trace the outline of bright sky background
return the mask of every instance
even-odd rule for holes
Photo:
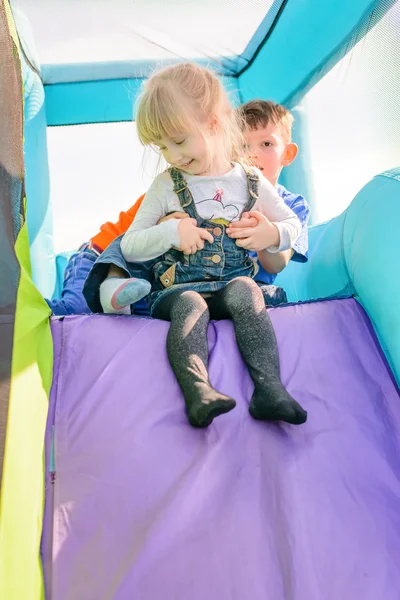
[[[48,142],[51,194],[54,225],[54,237],[56,253],[75,248],[96,234],[101,224],[110,220],[117,220],[120,211],[127,210],[148,187],[157,171],[158,156],[148,148],[145,153],[138,139],[134,122],[48,128]]]
[[[306,96],[306,107],[309,124],[309,142],[312,160],[312,175],[316,196],[317,206],[313,216],[315,223],[330,219],[343,211],[361,188],[375,175],[385,170],[400,166],[400,1],[398,1],[384,17],[351,52],[334,67]]]

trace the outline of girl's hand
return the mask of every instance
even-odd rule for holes
[[[189,214],[185,212],[181,211],[177,211],[166,215],[158,220],[157,225],[161,224],[162,223],[171,219],[177,219],[179,220],[189,218]],[[177,247],[174,246],[174,248],[180,251],[181,251],[181,248]]]
[[[199,250],[204,249],[204,242],[208,241],[213,244],[214,239],[210,232],[205,229],[199,228],[195,219],[189,218],[180,220],[178,227],[178,233],[180,241],[180,250],[187,255],[194,254]]]
[[[230,238],[237,239],[236,245],[252,251],[261,251],[273,246],[279,246],[280,242],[280,234],[278,228],[272,223],[261,213],[257,211],[252,211],[243,215],[242,220],[230,226],[227,230],[227,233]],[[247,219],[251,222],[251,226],[240,227],[241,221]],[[254,226],[254,221],[258,222]]]

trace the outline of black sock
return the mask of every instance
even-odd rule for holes
[[[295,401],[280,382],[278,385],[270,384],[268,389],[255,389],[249,408],[249,411],[252,417],[259,420],[278,421],[284,421],[293,424],[301,424],[305,422],[307,418],[307,413],[296,400]]]
[[[232,281],[212,298],[209,305],[211,317],[217,319],[228,318],[233,320],[238,347],[255,386],[249,409],[251,416],[257,419],[266,420],[280,420],[299,425],[307,420],[307,412],[290,395],[284,387],[280,379],[279,355],[274,330],[270,319],[265,307],[263,295],[260,289],[251,278],[241,277]]]
[[[188,391],[188,395],[185,395],[186,409],[186,414],[191,425],[202,428],[210,425],[214,418],[230,411],[236,406],[235,400],[213,389],[211,385],[207,384],[203,388],[199,385],[198,394],[193,393],[193,389]]]

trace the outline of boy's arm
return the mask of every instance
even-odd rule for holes
[[[273,275],[280,273],[287,265],[292,257],[294,253],[294,249],[287,249],[289,250],[282,251],[278,253],[272,254],[266,250],[258,252],[258,258],[260,263],[265,270],[269,273]]]
[[[266,271],[271,274],[277,274],[285,268],[291,259],[297,262],[306,262],[308,251],[308,223],[310,215],[310,208],[303,196],[299,195],[290,194],[291,198],[287,203],[291,209],[296,215],[300,221],[301,225],[301,232],[299,237],[296,241],[291,249],[274,254],[268,252],[262,251],[258,253],[259,262]]]
[[[249,213],[251,215],[257,212],[263,214],[268,223],[260,228],[260,235],[263,228],[267,234],[268,224],[273,225],[277,232],[276,243],[271,242],[271,237],[269,234],[265,239],[266,242],[264,246],[262,239],[259,240],[260,244],[258,248],[253,247],[252,250],[265,250],[272,254],[279,253],[291,249],[301,232],[301,224],[297,216],[279,195],[277,191],[267,179],[259,171],[259,196],[253,208]],[[263,225],[261,219],[259,225]]]
[[[284,202],[297,216],[301,225],[301,231],[298,238],[290,249],[274,253],[264,250],[258,251],[258,258],[263,268],[270,274],[277,274],[283,270],[291,259],[298,262],[306,262],[308,249],[308,222],[310,214],[310,207],[302,196],[286,193],[288,199]],[[245,213],[238,222],[231,224],[231,228],[237,231],[241,231],[244,233],[238,235],[232,234],[231,237],[237,237],[250,236],[251,232],[251,228],[255,228],[259,223],[255,212],[251,213]]]

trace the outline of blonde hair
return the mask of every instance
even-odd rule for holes
[[[242,120],[245,129],[255,130],[261,127],[266,127],[269,123],[273,123],[277,127],[284,139],[286,143],[290,143],[292,138],[292,129],[294,118],[290,111],[280,104],[270,101],[258,100],[254,100],[244,104],[237,109]]]
[[[244,145],[243,138],[243,129],[240,115],[234,110],[220,81],[212,71],[192,63],[185,63],[165,68],[152,75],[143,85],[143,90],[138,99],[136,118],[137,132],[142,145],[151,145],[163,138],[174,138],[177,134],[199,132],[209,141],[205,134],[208,120],[210,116],[214,116],[217,124],[216,133],[221,136],[222,148],[228,161],[237,161],[241,160]]]

